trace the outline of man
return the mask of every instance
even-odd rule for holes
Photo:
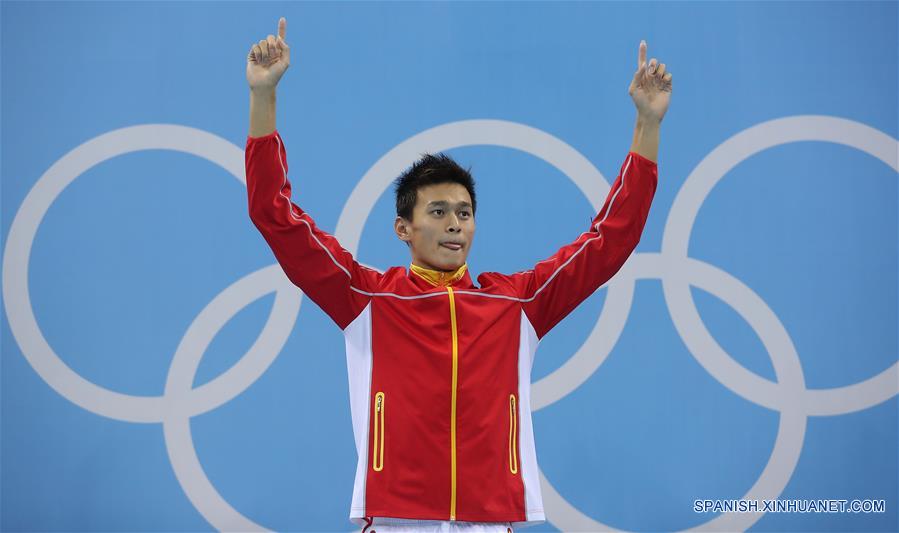
[[[245,155],[250,217],[270,246],[289,279],[330,316],[345,334],[351,410],[358,460],[350,519],[370,531],[510,531],[513,526],[536,524],[544,520],[530,410],[530,370],[538,342],[549,330],[620,269],[639,241],[656,187],[659,129],[670,100],[671,76],[654,58],[646,65],[646,43],[640,42],[637,69],[629,89],[638,111],[632,146],[604,204],[587,231],[530,270],[507,275],[485,271],[473,283],[465,263],[475,232],[476,199],[472,177],[446,155],[426,155],[397,180],[396,235],[410,246],[411,268],[393,267],[383,273],[361,266],[333,237],[318,228],[308,214],[292,202],[285,147],[275,127],[275,89],[290,61],[290,49],[285,41],[286,19],[279,19],[278,34],[254,44],[247,58],[247,77],[250,88],[250,126]]]

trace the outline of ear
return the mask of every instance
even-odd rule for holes
[[[396,234],[400,240],[405,241],[408,245],[411,240],[411,224],[407,220],[400,216],[397,216],[394,223],[394,229]]]

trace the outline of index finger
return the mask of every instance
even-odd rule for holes
[[[645,40],[641,40],[639,47],[638,58],[638,64],[637,69],[639,70],[643,65],[645,63],[646,57],[647,44],[646,44]]]
[[[283,40],[286,36],[286,27],[287,25],[286,18],[282,17],[279,19],[278,28],[278,33],[279,37]]]

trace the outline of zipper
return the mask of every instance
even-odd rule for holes
[[[451,425],[451,489],[450,512],[450,521],[456,520],[457,481],[456,476],[457,467],[456,462],[456,414],[457,392],[458,370],[458,342],[455,303],[453,289],[447,286],[450,308],[452,343],[452,370]]]
[[[510,394],[509,401],[510,401],[509,406],[510,420],[509,427],[509,467],[512,474],[518,474],[517,443],[517,419],[516,398],[514,394]]]
[[[383,470],[384,452],[384,423],[385,397],[384,392],[378,392],[375,397],[374,436],[372,465],[374,471],[379,471]]]

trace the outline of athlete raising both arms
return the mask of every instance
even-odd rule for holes
[[[319,229],[309,214],[292,201],[285,145],[276,128],[276,86],[291,62],[284,18],[278,20],[278,33],[254,44],[247,57],[247,78],[250,89],[250,123],[245,155],[249,214],[289,279],[320,307],[345,334],[352,422],[358,459],[349,518],[366,531],[436,531],[499,532],[545,521],[530,410],[530,373],[538,341],[621,268],[640,240],[657,184],[657,159],[660,125],[669,105],[672,82],[663,62],[646,61],[646,43],[640,42],[637,69],[628,89],[638,111],[632,145],[601,209],[583,233],[533,268],[509,275],[485,271],[472,281],[466,260],[474,239],[477,204],[472,175],[445,154],[425,155],[396,179],[395,233],[410,249],[410,267],[395,266],[382,273],[360,265],[331,235]]]

